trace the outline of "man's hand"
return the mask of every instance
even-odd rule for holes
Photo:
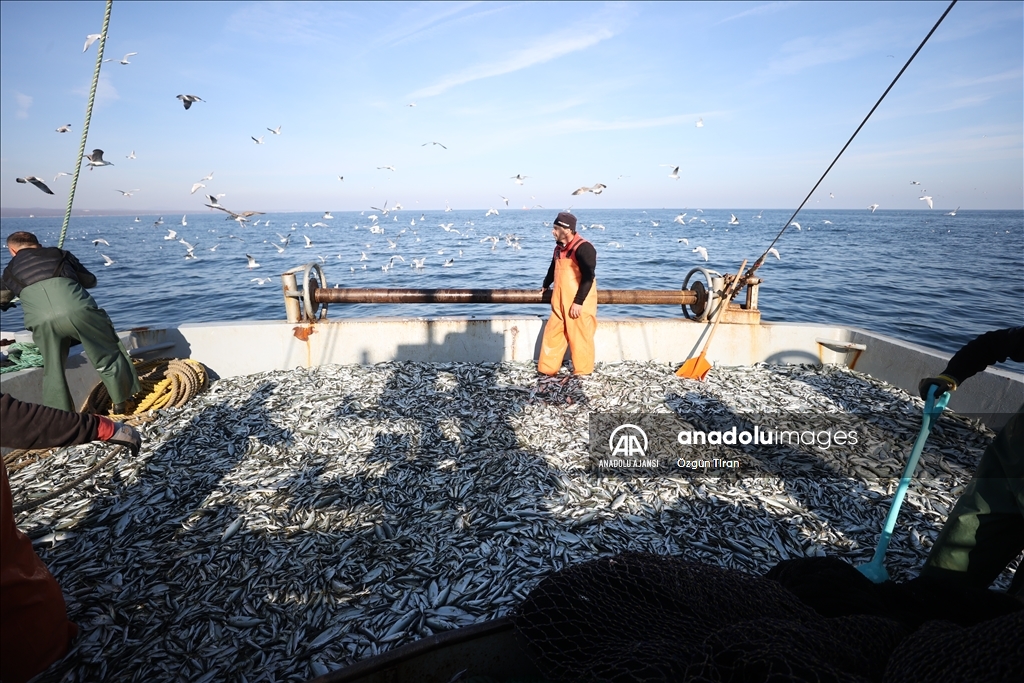
[[[569,310],[569,314],[570,318],[576,319],[580,317],[582,310],[582,306],[579,304],[573,303]]]
[[[922,379],[919,385],[919,391],[923,399],[927,399],[929,388],[934,385],[936,388],[934,398],[938,399],[943,393],[955,391],[957,387],[957,383],[954,378],[944,375]]]
[[[114,424],[115,429],[114,433],[110,438],[106,439],[107,443],[122,445],[126,446],[131,450],[133,457],[138,455],[142,442],[141,436],[136,429],[122,422],[118,422]]]

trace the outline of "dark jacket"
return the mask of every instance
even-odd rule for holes
[[[96,415],[72,413],[18,400],[7,394],[0,394],[0,446],[19,449],[38,449],[88,443],[97,439],[100,417]]]
[[[96,276],[86,269],[74,255],[67,251],[54,247],[40,247],[38,248],[21,248],[7,265],[0,280],[0,310],[8,310],[12,299],[20,295],[23,289],[38,282],[52,278],[61,277],[73,280],[86,289],[94,287],[97,282]]]
[[[942,374],[954,378],[959,385],[969,378],[985,369],[990,365],[1010,359],[1019,362],[1024,362],[1024,327],[1018,327],[991,331],[983,334],[961,348],[951,359]]]

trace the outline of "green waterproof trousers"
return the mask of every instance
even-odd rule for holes
[[[33,339],[44,360],[43,405],[76,413],[64,372],[71,345],[81,342],[86,355],[100,376],[114,404],[124,402],[140,390],[137,374],[125,348],[119,339],[108,315],[79,283],[66,278],[51,278],[31,285],[23,289],[20,295],[23,305],[25,327],[33,332]]]
[[[1009,420],[983,454],[975,473],[951,512],[932,549],[920,575],[932,578],[952,580],[980,588],[987,588],[1024,548],[1024,405]],[[1009,592],[1024,597],[1024,566],[1018,569]]]

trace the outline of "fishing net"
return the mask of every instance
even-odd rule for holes
[[[894,584],[875,586],[847,563],[829,558],[784,563],[773,571],[780,580],[654,554],[630,553],[576,565],[544,579],[512,615],[537,665],[546,676],[558,681],[832,681],[836,682],[946,680],[934,673],[946,666],[972,674],[958,680],[1024,680],[1024,649],[1020,643],[1024,629],[1024,605],[1009,597],[993,594],[993,600],[960,610],[955,616],[961,623],[925,621],[918,604],[934,597],[933,586],[898,587]],[[968,644],[954,649],[945,645],[960,637]],[[983,649],[969,646],[972,637],[986,640]],[[1021,679],[1005,678],[1005,673],[1020,670]],[[965,605],[978,595],[961,599]]]

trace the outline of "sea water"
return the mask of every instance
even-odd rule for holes
[[[554,246],[549,225],[556,211],[506,209],[485,218],[485,211],[401,211],[369,219],[371,212],[335,212],[330,220],[317,213],[279,213],[252,217],[260,225],[241,225],[205,208],[182,221],[182,214],[73,217],[64,243],[100,281],[92,293],[119,329],[209,321],[282,320],[285,316],[279,274],[312,261],[322,264],[329,285],[358,288],[497,288],[540,289]],[[993,329],[1024,324],[1024,214],[1020,211],[960,211],[954,216],[924,209],[906,211],[804,210],[776,243],[781,259],[770,256],[757,274],[763,279],[759,303],[764,321],[809,322],[856,326],[951,353],[978,334]],[[736,271],[744,258],[753,264],[782,229],[790,211],[662,209],[596,210],[577,210],[582,236],[596,245],[598,287],[606,289],[679,289],[691,268],[702,267],[723,273]],[[547,307],[535,305],[359,305],[330,305],[327,317],[547,315]],[[21,230],[34,232],[45,246],[58,243],[61,218],[0,219],[0,236]],[[601,305],[600,317],[681,317],[679,306]],[[0,315],[0,327],[7,332],[24,328],[20,307]],[[188,259],[182,239],[194,246],[195,259]],[[250,271],[245,254],[252,255],[260,265]],[[707,249],[708,261],[692,250],[699,245]],[[4,249],[0,263],[4,267],[11,258]],[[422,269],[413,267],[413,259],[425,259]],[[115,261],[105,267],[103,253]],[[91,243],[102,237],[110,246]],[[740,224],[728,225],[732,214]]]

